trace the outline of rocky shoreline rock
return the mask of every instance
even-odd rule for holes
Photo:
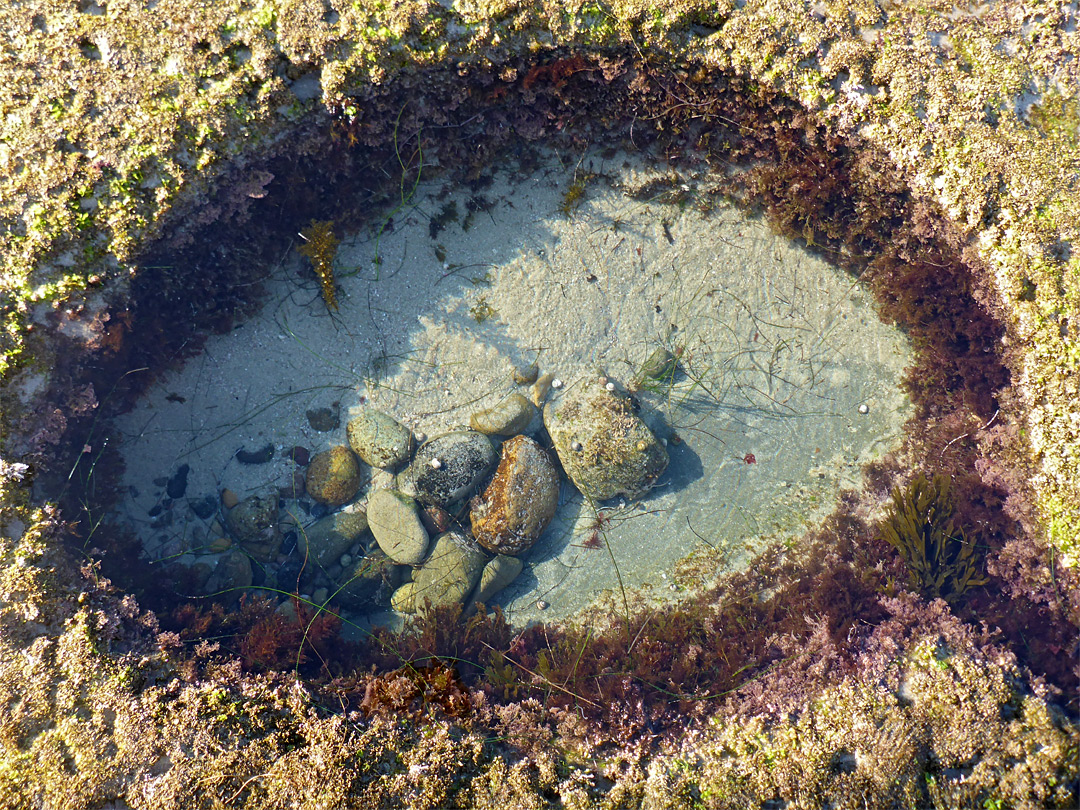
[[[521,554],[531,548],[553,519],[558,505],[560,483],[558,471],[545,450],[531,438],[518,435],[504,443],[500,462],[494,477],[482,495],[473,500],[470,517],[474,537],[481,546],[491,552],[507,555]]]
[[[355,497],[362,483],[361,469],[355,456],[349,447],[338,445],[312,456],[306,471],[306,491],[316,501],[331,506],[339,506],[347,503]]]
[[[461,430],[431,438],[419,447],[413,460],[399,478],[401,490],[424,503],[447,507],[471,497],[498,459],[498,451],[490,439],[484,434],[474,430]]]
[[[620,496],[633,500],[645,495],[667,468],[669,457],[662,443],[636,414],[628,396],[618,391],[614,382],[603,374],[581,381],[544,408],[544,422],[563,468],[578,489],[590,500],[601,501]]]

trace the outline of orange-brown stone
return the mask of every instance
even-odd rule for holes
[[[558,505],[559,479],[557,470],[549,455],[537,442],[526,436],[516,436],[503,444],[500,462],[493,479],[482,495],[473,501],[470,517],[474,536],[481,546],[495,553],[513,555],[521,554],[533,545],[550,523]]]

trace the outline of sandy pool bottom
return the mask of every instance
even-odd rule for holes
[[[525,571],[498,599],[513,623],[568,618],[607,591],[634,587],[666,599],[698,583],[675,575],[678,562],[704,548],[721,568],[739,567],[767,543],[793,539],[832,510],[838,491],[860,486],[860,466],[896,446],[910,407],[900,382],[912,352],[901,332],[879,321],[867,294],[853,278],[723,202],[708,174],[682,175],[629,154],[588,153],[568,165],[553,154],[534,172],[497,171],[484,189],[423,184],[394,215],[343,241],[336,259],[339,311],[328,311],[309,266],[295,251],[267,273],[270,300],[261,313],[225,336],[212,337],[200,355],[166,377],[115,425],[125,456],[127,492],[120,517],[140,531],[147,559],[158,565],[205,542],[211,520],[167,500],[164,481],[182,464],[189,465],[186,499],[217,498],[225,487],[243,496],[290,483],[296,467],[286,453],[297,445],[314,453],[345,441],[345,423],[364,404],[377,407],[429,436],[468,424],[469,415],[514,391],[513,368],[535,363],[569,383],[600,371],[629,384],[645,358],[659,346],[682,353],[676,379],[647,385],[637,393],[642,416],[668,444],[670,468],[644,500],[592,505],[564,480],[557,518],[525,558]],[[234,454],[270,444],[276,449],[269,463],[243,465]],[[355,628],[400,619],[388,613],[348,617]],[[163,502],[175,514],[166,527],[160,519]],[[296,506],[301,522],[313,522],[309,512]],[[330,423],[308,418],[322,411]]]

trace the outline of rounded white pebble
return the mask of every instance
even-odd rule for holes
[[[417,443],[423,443],[427,438],[426,434],[420,431],[414,432],[414,437]]]
[[[551,381],[551,388],[558,389],[562,388],[564,383],[561,379],[556,378]]]
[[[610,391],[614,391],[616,387],[614,383],[612,382],[608,382],[605,386],[606,390],[610,392]]]
[[[571,444],[571,449],[576,452],[581,451],[582,447],[581,443],[574,440]]]
[[[858,410],[859,413],[864,415],[869,413],[869,408],[867,404],[864,403],[859,405]]]
[[[430,460],[429,465],[434,469],[439,469],[442,467],[442,463],[439,458],[435,457]]]

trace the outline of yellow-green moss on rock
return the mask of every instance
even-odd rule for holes
[[[1019,519],[1072,566],[1080,565],[1080,311],[1078,82],[1080,39],[1072,6],[1008,1],[967,7],[935,0],[912,7],[859,0],[790,3],[687,0],[390,2],[331,0],[161,0],[157,3],[45,1],[0,9],[0,543],[0,804],[12,807],[96,807],[122,799],[131,807],[395,806],[539,807],[557,799],[567,806],[726,807],[783,799],[817,806],[851,797],[894,804],[1056,806],[1076,779],[1077,734],[1038,696],[1012,690],[1016,667],[914,638],[881,682],[841,681],[795,719],[721,724],[646,763],[611,763],[601,790],[590,771],[553,749],[524,759],[445,719],[406,720],[329,711],[294,677],[255,677],[219,660],[199,672],[174,663],[191,657],[131,600],[105,590],[92,569],[80,570],[67,550],[55,507],[30,502],[39,455],[23,457],[33,442],[62,441],[64,422],[48,423],[61,355],[111,340],[145,246],[166,235],[179,240],[264,194],[272,178],[247,168],[296,133],[357,114],[364,92],[431,69],[497,69],[517,58],[554,59],[576,52],[630,60],[689,82],[700,65],[741,76],[751,85],[790,96],[837,138],[886,153],[917,199],[944,211],[976,276],[973,295],[1006,326],[1002,351],[1012,382],[996,396],[1002,411],[978,432],[986,463],[1000,464],[1036,511]],[[667,103],[681,105],[675,80]],[[209,641],[199,655],[215,662]]]

